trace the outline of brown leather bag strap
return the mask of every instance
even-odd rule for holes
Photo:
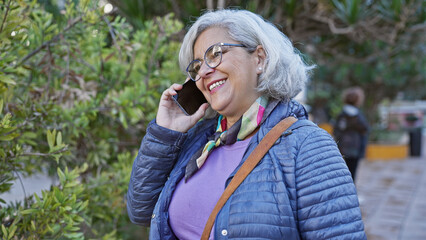
[[[220,210],[225,204],[229,198],[233,193],[236,189],[254,168],[282,134],[285,131],[294,123],[298,120],[294,117],[287,117],[281,121],[268,132],[258,145],[249,156],[235,175],[229,184],[226,188],[218,201],[209,217],[201,237],[202,240],[208,240],[210,233],[215,221],[216,217]]]

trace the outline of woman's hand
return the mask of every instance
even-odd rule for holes
[[[174,84],[164,91],[161,97],[157,114],[156,119],[156,123],[160,126],[176,131],[182,132],[186,132],[192,127],[204,116],[205,112],[209,105],[206,103],[202,104],[198,110],[192,116],[187,116],[179,107],[172,98],[172,96],[177,94],[176,90],[177,91],[182,89],[182,85],[178,84]]]

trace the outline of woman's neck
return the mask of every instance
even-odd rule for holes
[[[227,122],[227,129],[230,129],[250,108],[254,103],[259,96],[255,96],[257,97],[253,99],[248,101],[244,104],[241,104],[239,108],[231,114],[223,112],[224,113],[220,113],[223,114],[225,118],[226,116]]]
[[[226,130],[230,129],[239,119],[238,117],[238,119],[226,117],[226,122],[227,120],[226,124],[227,128]]]

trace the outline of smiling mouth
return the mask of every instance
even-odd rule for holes
[[[216,88],[222,85],[227,81],[225,80],[222,80],[218,81],[214,83],[209,86],[209,90],[211,91]]]

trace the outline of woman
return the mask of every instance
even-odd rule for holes
[[[244,10],[220,10],[202,15],[193,25],[184,38],[180,53],[180,64],[188,73],[190,81],[194,81],[207,100],[192,116],[186,116],[171,99],[183,85],[174,84],[162,94],[156,119],[149,124],[138,155],[134,162],[128,193],[128,212],[132,222],[150,226],[150,239],[199,239],[210,213],[227,185],[241,165],[269,130],[288,115],[300,119],[290,127],[292,134],[280,137],[258,165],[234,192],[217,216],[210,239],[240,238],[265,239],[366,239],[355,188],[348,170],[331,136],[306,119],[307,114],[303,106],[291,99],[301,91],[312,67],[305,65],[288,39],[278,29],[255,14]],[[209,107],[217,113],[213,118],[203,117]]]
[[[367,142],[367,135],[369,128],[368,122],[362,113],[359,108],[364,103],[364,93],[362,89],[358,87],[353,87],[345,90],[342,96],[344,104],[342,111],[337,118],[333,133],[339,149],[343,156],[354,181],[355,181],[356,173],[359,161],[364,156]]]

